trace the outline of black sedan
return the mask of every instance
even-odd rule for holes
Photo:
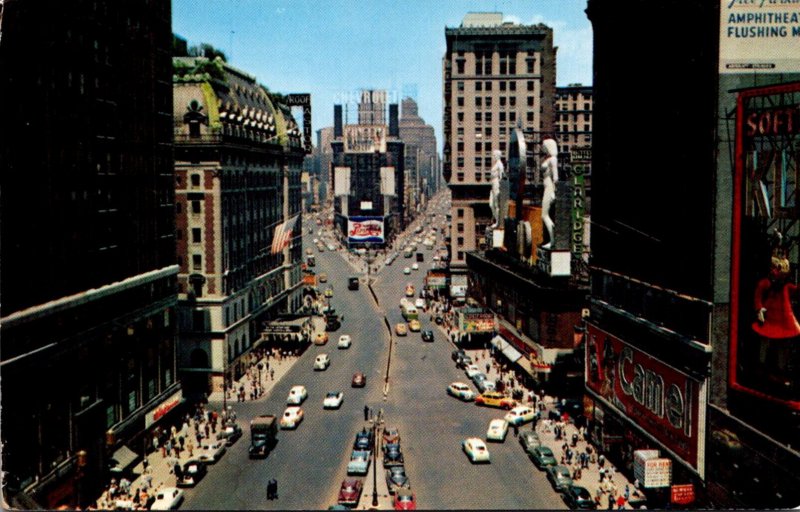
[[[385,471],[387,487],[390,494],[394,494],[397,489],[402,488],[410,488],[410,482],[408,477],[406,474],[404,466],[400,465],[398,466],[393,466]]]
[[[183,469],[179,478],[177,478],[177,487],[193,487],[206,475],[207,471],[206,463],[198,460],[189,460],[183,465]]]
[[[569,509],[590,510],[596,509],[596,505],[587,489],[583,487],[572,485],[570,485],[562,496]]]
[[[538,447],[542,446],[541,440],[536,432],[528,431],[519,433],[519,443],[530,457],[533,453],[533,450]]]
[[[465,357],[466,355],[465,351],[462,349],[457,349],[452,352],[451,356],[452,360],[457,362],[460,358]]]
[[[368,430],[364,429],[356,434],[356,436],[353,447],[354,450],[371,450],[373,445],[373,434],[372,430]]]
[[[230,422],[225,425],[221,431],[216,437],[220,440],[224,440],[227,446],[231,446],[243,435],[243,431],[241,427],[236,423]]]
[[[403,465],[404,463],[404,457],[401,451],[399,444],[395,443],[391,443],[383,446],[383,463],[384,467],[389,467]]]
[[[550,466],[546,468],[547,477],[556,492],[565,492],[573,483],[569,470],[565,465],[556,465],[554,466]]]
[[[434,341],[434,337],[433,332],[432,330],[423,330],[421,334],[422,340],[426,342],[432,342]]]

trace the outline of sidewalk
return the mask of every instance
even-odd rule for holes
[[[223,391],[211,393],[205,405],[199,405],[193,416],[187,414],[182,425],[168,426],[163,427],[173,434],[172,439],[184,438],[184,448],[167,453],[165,447],[159,446],[134,467],[133,472],[136,477],[129,485],[125,481],[117,482],[113,480],[96,502],[95,507],[105,511],[117,508],[147,510],[145,504],[156,496],[159,490],[168,487],[176,487],[177,479],[174,470],[175,463],[183,467],[184,463],[198,456],[199,445],[209,439],[216,441],[225,419],[236,420],[236,414],[232,405],[237,401],[235,392],[229,389],[227,400],[223,399]],[[263,365],[260,384],[262,394],[255,400],[263,400],[273,386],[279,382],[297,360],[297,356],[276,356],[263,357],[259,362]],[[245,373],[234,385],[233,390],[243,389],[246,402],[250,400],[253,383],[257,384],[258,371]],[[242,438],[235,442],[240,442],[247,437],[247,425],[239,424],[243,431]],[[315,316],[313,337],[318,332],[319,324]],[[208,471],[213,472],[215,467],[209,464]],[[227,411],[222,410],[227,401]],[[174,445],[181,446],[177,440]],[[139,499],[134,499],[138,493]]]

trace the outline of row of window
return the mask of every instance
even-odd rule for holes
[[[559,113],[557,117],[558,121],[577,121],[579,118],[578,114],[570,113]],[[582,115],[582,119],[585,121],[591,121],[591,114],[585,111]]]
[[[474,71],[473,74],[478,75],[493,75],[494,54],[490,53],[475,53]],[[499,56],[497,70],[499,75],[517,75],[517,60],[515,54],[500,53]],[[525,61],[525,73],[532,74],[536,71],[536,58],[527,58]],[[456,58],[456,69],[458,74],[466,74],[466,59],[462,58]]]
[[[474,88],[475,92],[480,92],[485,91],[490,93],[493,89],[493,81],[474,81]],[[517,81],[497,81],[499,91],[517,91]],[[465,81],[456,81],[457,92],[465,92]],[[529,80],[525,82],[527,91],[535,91],[534,87],[535,81]]]
[[[555,106],[556,104],[556,110],[565,111],[573,111],[580,110],[577,103],[570,105],[569,103],[556,101]],[[592,111],[591,104],[587,102],[583,104],[583,110],[588,111]]]
[[[490,108],[493,104],[493,98],[490,96],[483,97],[479,96],[474,96],[474,103],[476,107],[485,107]],[[510,106],[511,107],[515,107],[517,103],[517,96],[500,96],[498,99],[498,103],[500,107]],[[529,107],[535,107],[535,101],[534,96],[526,96],[526,105]],[[457,107],[465,107],[465,100],[463,96],[458,96],[456,101]]]

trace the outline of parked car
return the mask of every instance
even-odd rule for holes
[[[571,486],[573,482],[570,473],[569,468],[563,465],[555,465],[546,467],[546,475],[554,489],[558,492],[566,492],[569,486]]]
[[[506,414],[505,418],[510,424],[519,426],[534,420],[535,416],[535,412],[531,407],[525,406],[517,406],[513,408]]]
[[[243,430],[238,424],[231,422],[225,424],[217,435],[217,439],[225,442],[226,446],[232,446],[243,434]]]
[[[543,445],[531,450],[530,457],[534,464],[539,469],[544,469],[548,466],[553,466],[557,463],[552,451],[549,447]]]
[[[491,380],[485,378],[485,375],[479,374],[484,376],[484,378],[479,380],[477,379],[472,379],[475,385],[479,392],[484,393],[493,391],[497,391],[496,390],[495,382]]]
[[[366,382],[366,377],[364,373],[362,372],[357,372],[353,375],[352,380],[352,387],[364,387]]]
[[[413,262],[411,269],[415,271],[418,270],[419,270],[419,264],[415,262],[414,264]]]
[[[496,407],[509,410],[516,406],[516,401],[500,392],[492,391],[488,391],[477,396],[475,400],[475,404],[478,405]]]
[[[289,405],[301,405],[308,395],[306,387],[302,385],[294,385],[290,390],[286,402]]]
[[[326,354],[320,354],[316,356],[314,364],[314,370],[318,370],[323,371],[329,367],[330,363],[330,357]]]
[[[164,487],[155,495],[155,500],[150,507],[150,510],[170,510],[177,509],[184,499],[184,491],[175,487]]]
[[[520,444],[528,455],[530,457],[534,449],[542,446],[541,440],[536,432],[528,431],[519,433],[519,440]]]
[[[364,429],[356,434],[354,443],[353,448],[357,450],[371,450],[373,446],[373,434],[372,430]]]
[[[343,392],[339,391],[335,392],[328,392],[325,397],[323,403],[323,409],[336,409],[340,408],[343,401]]]
[[[457,367],[462,369],[472,364],[473,364],[473,362],[472,358],[468,355],[464,355],[464,356],[459,358],[456,362]]]
[[[589,491],[583,487],[574,485],[570,485],[562,495],[565,502],[570,509],[575,510],[592,510],[596,509],[596,505]]]
[[[194,487],[207,473],[207,467],[205,462],[193,459],[186,462],[183,466],[181,474],[181,477],[176,479],[177,487]]]
[[[469,386],[461,382],[453,382],[448,386],[447,391],[450,395],[458,398],[464,401],[470,401],[475,399],[475,393],[469,387]]]
[[[423,330],[421,334],[421,337],[423,341],[428,342],[433,342],[434,340],[434,335],[432,330]]]
[[[393,427],[383,429],[383,444],[397,443],[401,442],[400,441],[400,435],[398,429]]]
[[[362,494],[363,484],[361,480],[353,478],[346,478],[342,482],[338,496],[338,504],[354,507],[357,507],[361,494]]]
[[[325,332],[321,332],[316,335],[314,342],[315,345],[323,345],[327,343],[329,338],[327,333]]]
[[[395,326],[395,331],[396,335],[401,336],[406,336],[407,334],[407,328],[405,323],[397,323]]]
[[[411,490],[407,489],[400,489],[395,493],[393,503],[395,510],[416,510],[416,503],[415,494]]]
[[[226,451],[226,446],[224,442],[218,440],[214,441],[203,441],[200,446],[197,452],[199,461],[209,463],[216,463]]]
[[[370,464],[371,456],[371,452],[367,450],[353,450],[350,460],[347,466],[347,475],[366,475]]]
[[[393,466],[404,465],[404,458],[399,443],[391,443],[383,445],[383,465],[385,468]]]
[[[472,379],[476,374],[481,373],[481,372],[480,368],[475,363],[467,365],[464,369],[464,370],[468,378]]]
[[[346,334],[339,336],[339,340],[337,344],[337,348],[342,349],[346,349],[350,347],[352,343],[351,337]]]
[[[410,481],[405,471],[404,466],[400,465],[389,467],[386,471],[385,470],[387,487],[390,494],[394,494],[398,488],[410,488]]]
[[[490,463],[490,454],[483,440],[475,437],[465,439],[461,444],[462,449],[472,463],[481,462]]]
[[[451,356],[452,360],[456,362],[461,358],[466,356],[465,350],[461,349],[457,349],[452,352]]]
[[[409,275],[411,273],[411,269],[409,267],[405,267],[403,270],[403,272],[405,275]]]
[[[295,429],[302,421],[304,416],[304,412],[300,407],[296,406],[291,406],[286,408],[283,415],[280,420],[280,427],[283,429]]]
[[[494,419],[491,420],[488,428],[486,437],[488,441],[493,441],[504,442],[508,432],[508,422],[503,419]]]

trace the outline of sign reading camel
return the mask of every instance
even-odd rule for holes
[[[362,243],[366,242],[375,243],[384,243],[384,221],[382,217],[350,217],[348,220],[348,243]]]

